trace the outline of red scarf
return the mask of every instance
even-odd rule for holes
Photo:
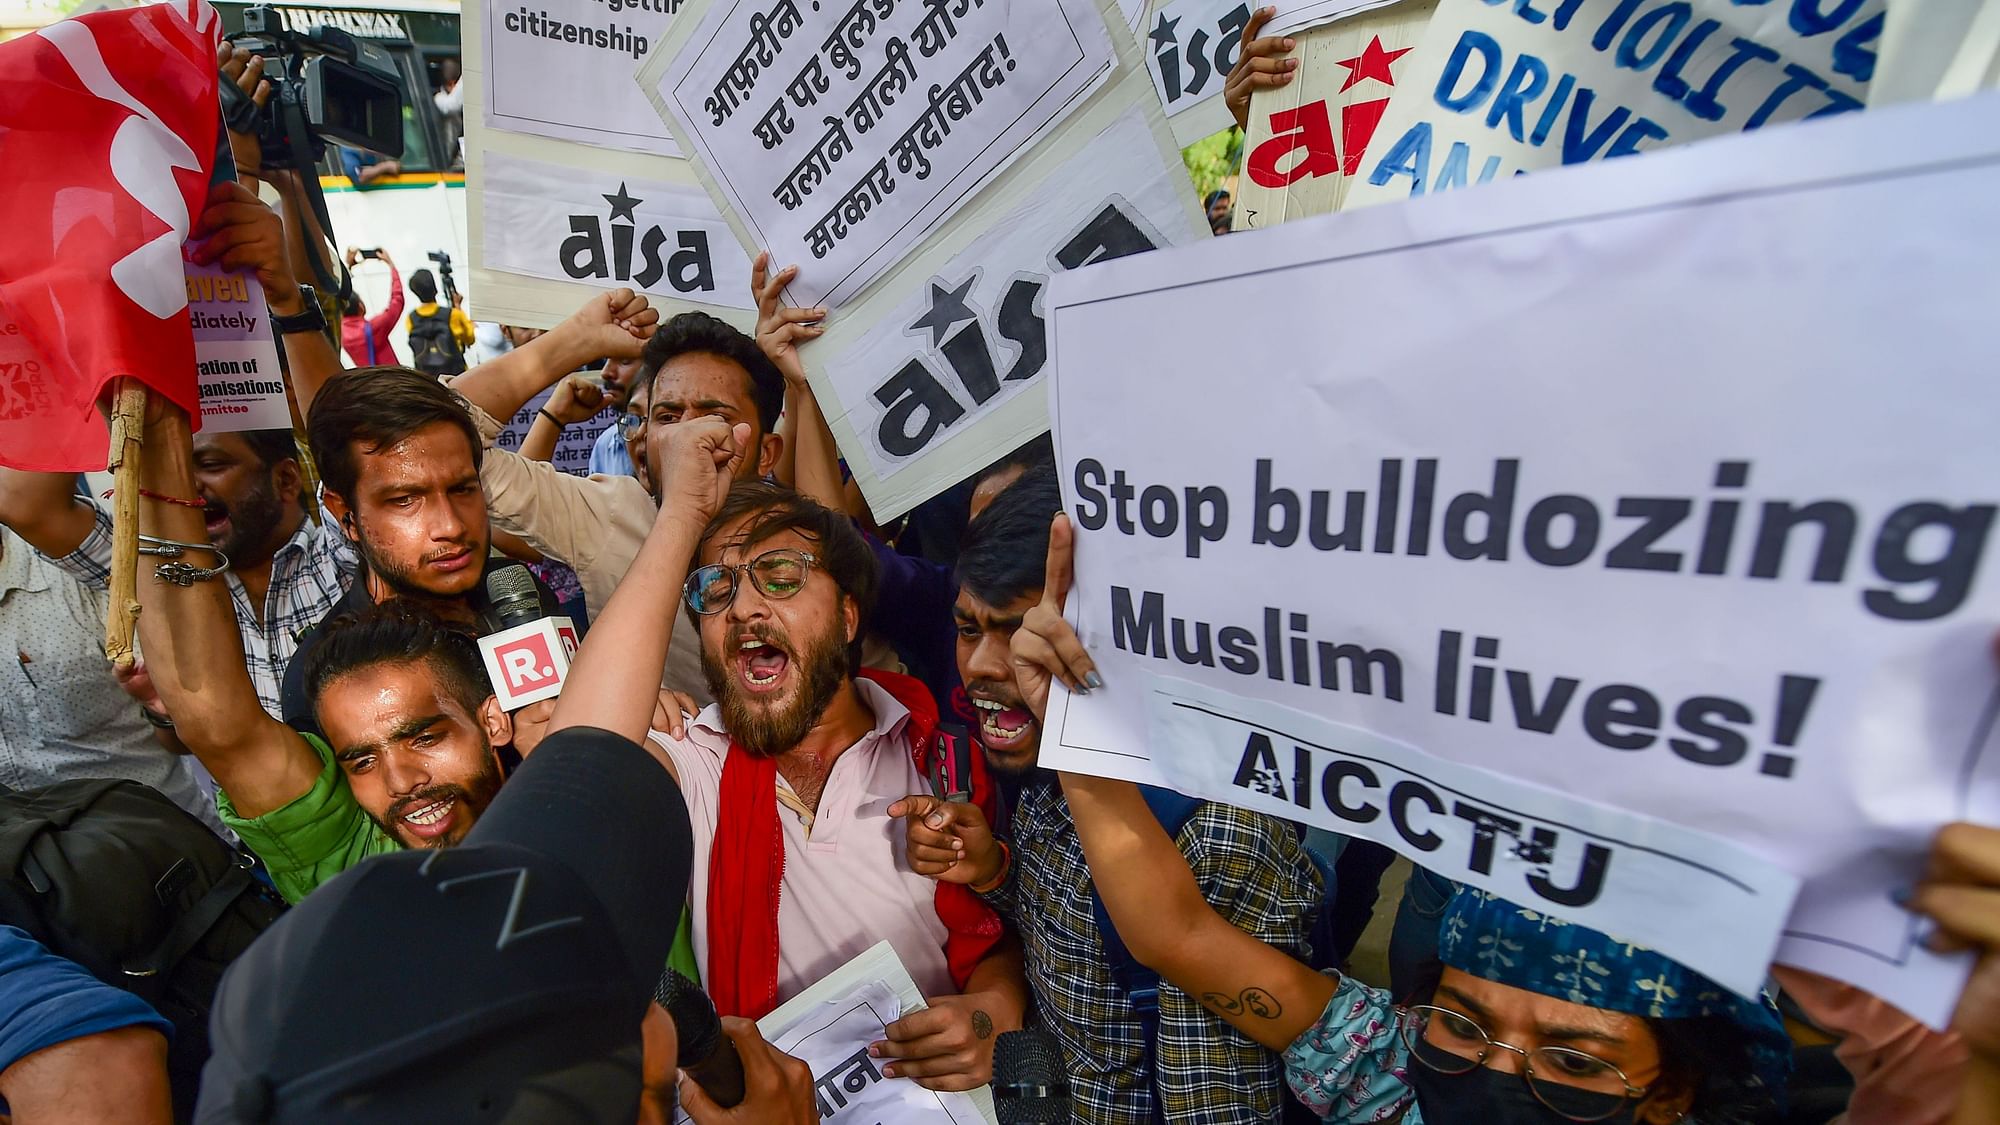
[[[776,792],[777,769],[775,759],[750,755],[732,740],[720,781],[717,833],[710,861],[707,910],[708,940],[707,990],[719,1013],[757,1019],[777,1008],[779,960],[778,916],[785,859]],[[997,914],[964,885],[938,882],[935,891],[935,910],[948,931],[945,951],[953,982],[962,991],[973,971],[999,941],[1003,930]],[[898,674],[865,668],[860,674],[890,694],[910,711],[907,728],[911,755],[920,775],[929,776],[938,718],[935,702],[920,681]],[[991,822],[996,818],[996,804],[981,755],[973,754],[973,799]]]

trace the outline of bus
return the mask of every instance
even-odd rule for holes
[[[404,89],[404,147],[400,173],[360,186],[347,176],[332,145],[318,173],[338,249],[386,249],[406,281],[419,267],[439,271],[432,252],[448,254],[460,283],[469,271],[464,165],[457,131],[436,107],[432,97],[443,86],[445,61],[458,61],[460,11],[456,0],[320,0],[310,5],[271,3],[290,30],[329,25],[384,48],[397,66]],[[372,313],[382,311],[390,295],[388,270],[366,259],[353,272],[353,286]],[[228,34],[241,32],[244,10],[253,5],[242,0],[212,0]],[[411,359],[403,326],[399,322],[391,341],[404,363]]]

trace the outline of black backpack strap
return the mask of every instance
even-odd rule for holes
[[[1140,1025],[1145,1070],[1153,1087],[1153,1121],[1164,1123],[1165,1119],[1157,1088],[1155,1054],[1159,1020],[1159,975],[1134,958],[1113,923],[1093,882],[1091,889],[1091,908],[1102,938],[1108,969],[1114,983],[1126,996],[1132,1014]],[[1170,837],[1177,840],[1178,834],[1204,802],[1173,791],[1147,786],[1139,786],[1149,808]]]
[[[241,895],[254,886],[251,860],[246,855],[238,854],[231,866],[188,911],[181,916],[156,947],[135,966],[122,966],[125,977],[142,979],[162,977],[180,962],[223,916]]]

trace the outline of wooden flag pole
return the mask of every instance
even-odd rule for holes
[[[108,466],[114,477],[113,538],[105,644],[106,657],[122,668],[133,664],[133,638],[140,609],[136,596],[139,535],[140,468],[148,393],[145,384],[132,377],[119,377],[114,383],[114,397],[110,420],[110,454]]]

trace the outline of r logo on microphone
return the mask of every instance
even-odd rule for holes
[[[559,694],[574,650],[555,619],[544,618],[492,634],[478,641],[492,688],[503,708],[510,711]]]

